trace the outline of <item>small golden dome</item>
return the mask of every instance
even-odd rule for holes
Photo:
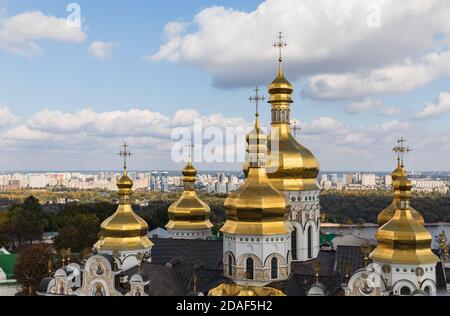
[[[284,194],[274,188],[270,183],[265,170],[264,165],[265,153],[267,150],[265,142],[266,136],[259,127],[259,119],[257,115],[255,125],[255,129],[250,134],[249,139],[255,138],[254,142],[250,144],[248,151],[248,161],[249,169],[247,178],[243,185],[237,190],[231,193],[225,202],[227,220],[221,231],[225,233],[236,234],[259,235],[265,235],[286,234],[291,231],[291,226],[288,220],[289,213]]]
[[[392,263],[405,264],[428,264],[435,263],[439,261],[438,257],[432,252],[431,247],[432,236],[413,216],[408,201],[401,201],[399,207],[397,207],[393,218],[378,230],[376,237],[378,242],[377,246],[370,256],[372,260]]]
[[[211,212],[209,206],[198,197],[195,190],[195,184],[197,172],[190,160],[182,172],[183,176],[184,190],[180,198],[168,208],[169,221],[165,228],[175,230],[201,230],[210,229],[214,226],[210,221],[210,214]]]
[[[270,95],[269,103],[276,102],[281,102],[279,101],[285,102],[292,103],[293,101],[291,97],[293,90],[293,86],[285,77],[280,64],[277,76],[269,86],[268,90]]]
[[[143,250],[147,249],[153,245],[147,236],[148,232],[148,224],[134,212],[131,206],[130,196],[132,192],[133,183],[132,179],[128,176],[125,168],[122,176],[117,181],[119,200],[119,205],[116,212],[101,224],[100,239],[93,247],[102,251],[120,251]]]
[[[412,194],[412,183],[408,178],[406,173],[403,167],[399,162],[396,169],[393,171],[392,175],[394,192],[393,196],[393,200],[391,204],[379,214],[378,219],[379,226],[382,226],[388,222],[393,217],[395,213],[399,203],[404,200],[410,201]],[[424,225],[425,221],[422,215],[416,210],[410,206],[411,213],[414,219],[418,221],[422,225]]]
[[[188,181],[193,179],[195,182],[195,178],[197,174],[197,170],[193,166],[191,161],[188,162],[188,163],[182,171],[183,177],[184,177],[183,181]]]

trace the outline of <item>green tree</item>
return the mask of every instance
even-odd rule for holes
[[[4,226],[4,231],[8,234],[12,241],[16,242],[20,245],[29,244],[36,240],[40,241],[46,225],[46,221],[42,207],[34,196],[28,196],[21,205],[16,205],[12,207],[7,216],[7,220]]]
[[[61,212],[57,214],[54,220],[55,225],[57,228],[58,235],[54,240],[56,249],[69,248],[76,252],[83,250],[84,248],[91,247],[97,241],[98,237],[100,222],[97,216],[88,212],[83,205],[75,204],[68,204]]]
[[[50,246],[46,244],[41,243],[31,245],[23,249],[19,255],[18,259],[14,268],[14,274],[18,284],[22,286],[24,295],[34,295],[42,279],[48,275],[48,263],[52,257],[52,251]]]

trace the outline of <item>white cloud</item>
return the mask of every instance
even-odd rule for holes
[[[38,45],[38,41],[45,40],[53,40],[58,42],[71,43],[81,43],[86,39],[86,35],[81,28],[70,25],[65,18],[59,18],[45,14],[39,11],[26,12],[7,18],[0,18],[0,48],[16,54],[28,56],[33,56],[41,52],[42,48]]]
[[[19,119],[11,113],[8,107],[5,106],[0,103],[0,127],[8,126],[13,124]]]
[[[377,115],[388,116],[393,116],[397,115],[401,113],[401,111],[399,108],[393,107],[387,107],[383,105],[378,109]]]
[[[345,109],[346,112],[352,114],[361,112],[372,108],[375,106],[379,106],[381,102],[382,101],[376,101],[372,98],[367,98],[361,102],[349,104]]]
[[[99,169],[118,168],[118,162],[113,158],[118,146],[125,140],[132,144],[135,156],[131,165],[144,169],[180,167],[171,162],[170,155],[174,142],[171,138],[171,132],[176,127],[190,127],[194,120],[201,119],[204,127],[230,128],[247,127],[252,124],[239,117],[227,117],[221,114],[204,115],[193,109],[179,110],[170,117],[150,110],[136,109],[125,111],[98,112],[92,109],[84,109],[73,113],[45,110],[37,113],[27,120],[16,121],[12,127],[0,131],[0,143],[4,151],[3,156],[8,164],[3,164],[3,169]],[[436,161],[432,168],[444,166],[450,153],[449,138],[444,132],[431,132],[426,128],[418,128],[419,122],[392,120],[373,126],[351,126],[327,115],[301,123],[302,130],[297,138],[317,156],[324,170],[337,169],[359,170],[364,169],[388,170],[395,165],[395,158],[391,149],[399,137],[405,136],[414,150],[415,166],[429,167],[429,153],[433,151]],[[213,166],[219,168],[233,167],[238,169],[241,164],[227,165],[220,163]],[[243,143],[246,138],[243,134],[237,141]],[[199,164],[210,169],[212,164]],[[237,142],[238,149],[242,149]]]
[[[336,100],[360,98],[369,95],[385,93],[402,92],[409,91],[424,85],[436,79],[446,75],[450,75],[450,51],[439,53],[431,53],[415,62],[408,60],[401,64],[394,64],[368,71],[340,74],[329,74],[313,76],[309,81],[303,92],[304,96],[314,99],[329,100]]]
[[[112,51],[116,44],[112,42],[107,42],[95,41],[89,46],[88,51],[91,58],[99,60],[106,60],[111,59],[112,55]]]
[[[270,48],[279,31],[283,31],[288,44],[285,54],[287,76],[292,80],[307,76],[321,76],[312,81],[308,96],[315,98],[349,98],[367,96],[369,92],[406,91],[432,80],[443,73],[435,70],[446,61],[442,60],[434,67],[429,57],[422,61],[424,55],[443,47],[450,32],[448,20],[450,9],[446,0],[410,0],[407,5],[399,1],[379,0],[348,0],[344,1],[322,0],[313,1],[299,0],[265,0],[251,13],[223,7],[211,7],[201,10],[191,23],[193,31],[187,32],[184,26],[178,29],[170,25],[166,27],[166,41],[149,59],[153,61],[168,60],[172,62],[191,64],[206,70],[213,75],[214,84],[223,87],[239,87],[265,83],[275,74],[276,52]],[[379,6],[381,14],[381,28],[370,28],[367,23],[369,5]],[[441,40],[436,39],[435,34],[444,34]],[[346,82],[356,83],[354,87]],[[389,72],[384,74],[385,66]],[[345,96],[341,90],[350,94]],[[400,82],[407,77],[406,82]]]
[[[450,93],[446,92],[442,92],[439,96],[439,98],[433,103],[429,103],[424,107],[422,111],[417,114],[416,117],[423,120],[428,119],[437,118],[441,116],[445,113],[450,112]]]
[[[164,29],[164,36],[169,39],[173,37],[181,35],[186,29],[189,25],[189,23],[176,21],[175,22],[171,22],[167,23]]]
[[[26,141],[37,141],[48,140],[51,136],[47,133],[46,133],[31,129],[25,125],[21,125],[1,133],[1,137],[7,140]]]
[[[354,114],[358,113],[372,109],[376,109],[376,114],[382,116],[393,116],[397,115],[401,113],[401,109],[394,107],[389,107],[385,106],[383,100],[376,100],[370,97],[356,103],[352,103],[345,107],[345,111],[350,114]]]

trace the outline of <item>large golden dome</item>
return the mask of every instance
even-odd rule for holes
[[[272,109],[272,125],[269,140],[269,160],[266,166],[268,176],[274,187],[281,191],[316,190],[320,189],[317,179],[319,172],[319,164],[310,150],[298,143],[292,134],[290,122],[290,107],[293,102],[291,97],[293,90],[291,83],[285,78],[280,64],[278,74],[274,81],[269,85],[269,89],[270,97],[269,101]]]
[[[195,190],[195,184],[197,171],[193,166],[190,161],[183,170],[183,176],[184,190],[180,198],[172,205],[168,208],[169,221],[165,228],[175,230],[200,230],[211,229],[213,226],[209,219],[211,213],[209,206],[198,197]]]
[[[401,200],[410,201],[412,194],[411,190],[412,188],[412,182],[408,179],[407,174],[404,169],[399,160],[397,167],[392,174],[392,184],[394,189],[393,200],[391,204],[379,214],[378,219],[379,226],[382,226],[388,222],[394,215]],[[425,221],[422,215],[416,210],[410,206],[411,213],[414,219],[418,221],[422,225],[424,225]]]
[[[291,226],[288,219],[290,209],[286,206],[285,195],[273,187],[268,178],[264,166],[264,152],[266,152],[266,137],[259,125],[259,117],[257,116],[254,130],[250,134],[249,138],[255,138],[255,142],[250,143],[248,156],[249,162],[249,169],[247,178],[243,185],[237,190],[231,193],[225,202],[227,221],[221,230],[223,233],[251,235],[267,235],[286,234],[291,231]]]
[[[428,264],[435,263],[439,261],[438,257],[432,252],[431,248],[432,236],[413,216],[408,201],[401,201],[392,219],[378,230],[376,237],[378,242],[377,246],[370,256],[371,260],[401,264]]]
[[[101,224],[100,239],[93,247],[102,251],[122,251],[143,250],[147,249],[153,245],[147,236],[148,232],[148,224],[134,212],[131,206],[130,196],[132,193],[133,181],[127,174],[126,169],[124,169],[124,174],[117,181],[117,185],[119,189],[119,205],[116,212]]]

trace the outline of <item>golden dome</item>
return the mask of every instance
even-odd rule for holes
[[[258,235],[265,235],[286,234],[291,231],[291,226],[288,219],[289,213],[289,208],[287,207],[284,194],[274,188],[269,181],[264,166],[265,151],[267,150],[266,143],[267,138],[259,126],[259,117],[256,115],[255,129],[249,134],[249,139],[256,140],[249,145],[248,160],[249,169],[247,178],[243,185],[237,190],[231,193],[225,202],[227,220],[221,231],[225,233],[235,234]]]
[[[183,176],[184,190],[180,198],[172,205],[168,208],[169,217],[169,221],[165,228],[175,230],[200,230],[211,229],[213,226],[209,219],[211,211],[208,205],[198,198],[195,189],[195,184],[197,172],[190,161],[183,170]]]
[[[232,284],[223,283],[215,288],[209,291],[208,296],[220,296],[225,297],[242,296],[246,297],[257,296],[287,296],[283,292],[277,289],[269,287],[251,286],[244,286]]]
[[[412,182],[408,179],[407,174],[404,169],[399,160],[397,167],[392,174],[392,184],[394,189],[393,200],[391,204],[379,214],[378,219],[379,226],[382,226],[388,222],[394,215],[397,209],[398,204],[402,201],[410,201],[412,194],[411,190],[412,188]],[[410,206],[411,213],[414,219],[418,221],[421,225],[425,225],[425,221],[422,215],[416,210]]]
[[[117,185],[119,189],[119,205],[116,212],[101,224],[100,239],[93,247],[102,251],[122,251],[143,250],[147,249],[153,245],[147,236],[148,232],[148,224],[134,212],[131,206],[130,196],[132,193],[133,181],[127,174],[126,169],[124,169],[123,176],[117,180]]]
[[[392,219],[378,230],[376,236],[378,244],[374,251],[371,253],[370,258],[375,261],[403,264],[428,264],[435,263],[439,261],[438,257],[432,252],[431,247],[432,237],[430,233],[414,218],[408,201],[401,201],[398,206]]]
[[[280,65],[277,77],[269,86],[270,99],[269,100],[272,110],[272,125],[269,140],[269,160],[266,166],[269,179],[276,189],[283,191],[314,190],[320,190],[317,179],[319,172],[319,166],[318,162],[310,150],[299,144],[292,134],[290,122],[290,107],[293,102],[291,96],[293,92],[292,86],[284,76]]]

